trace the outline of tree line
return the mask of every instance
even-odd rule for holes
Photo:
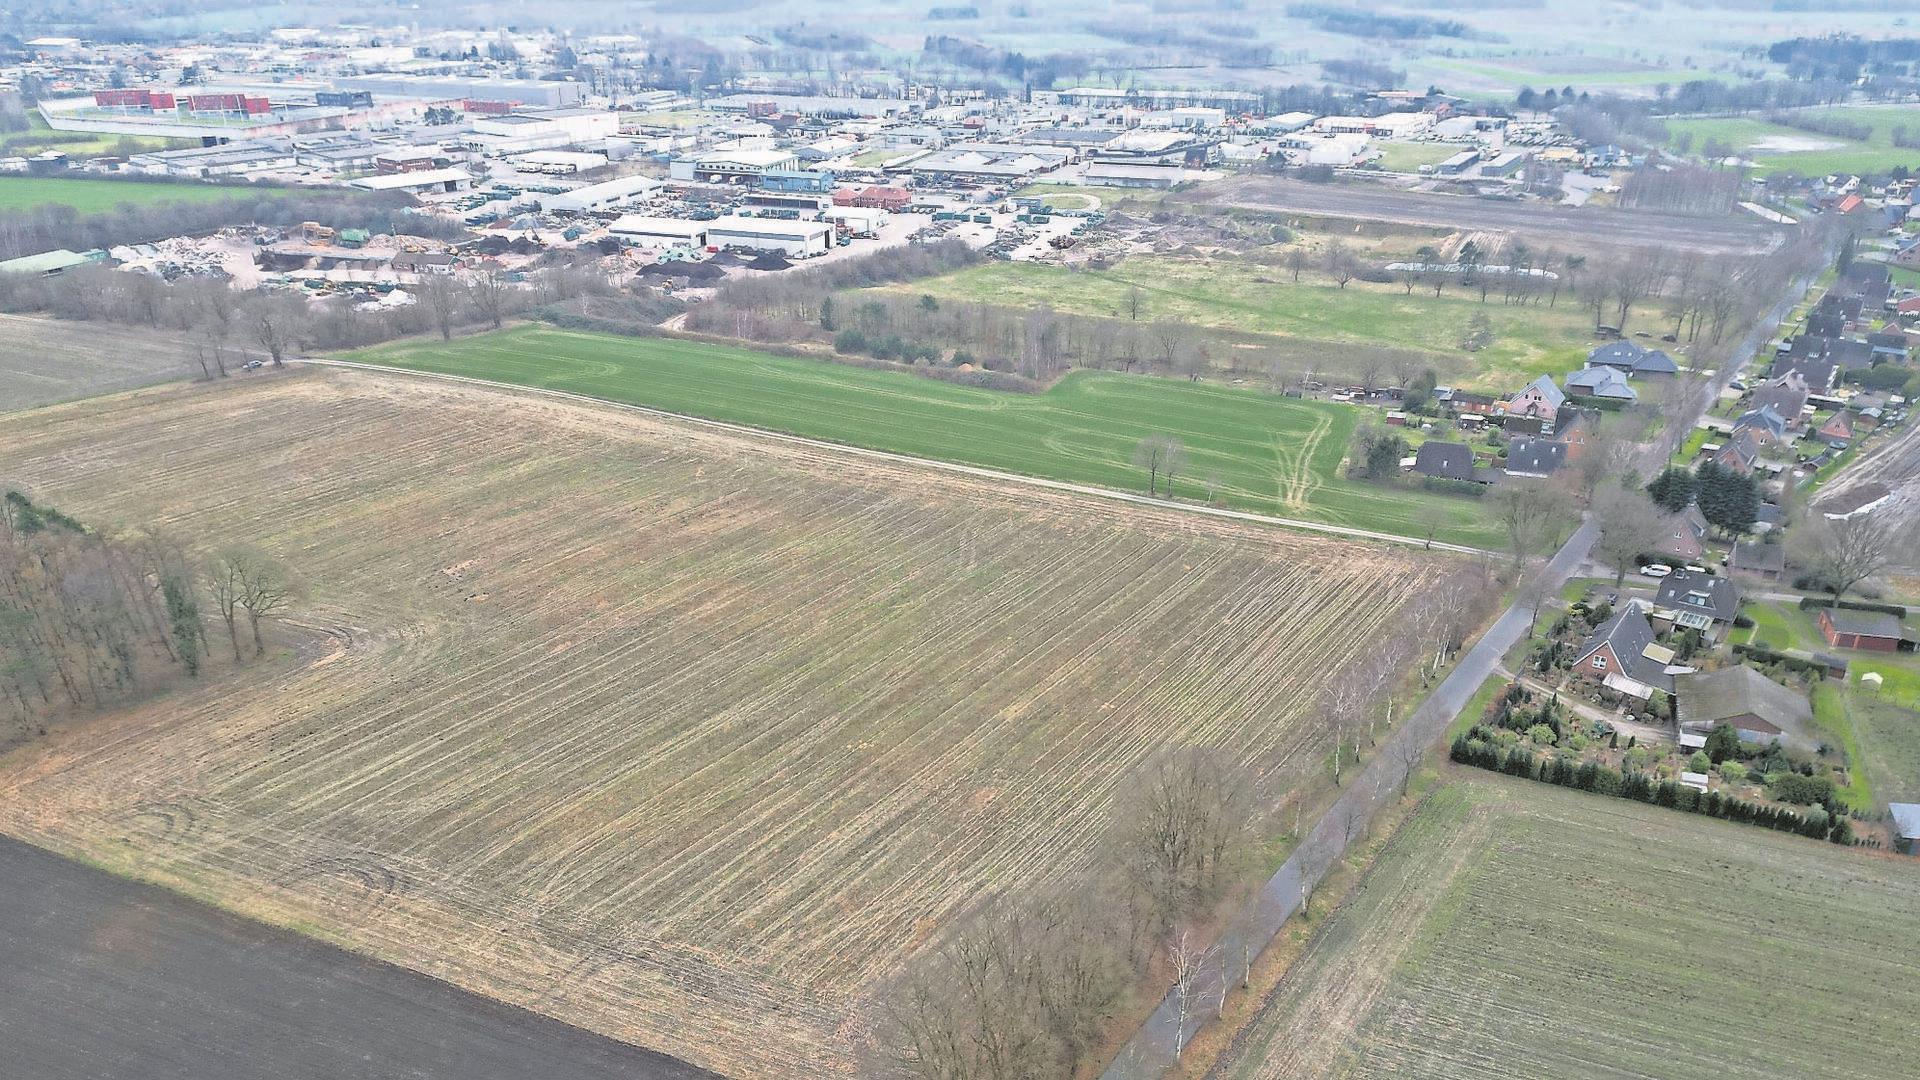
[[[199,677],[210,659],[209,625],[222,629],[235,664],[266,653],[265,624],[282,616],[299,591],[298,581],[275,559],[249,547],[230,547],[199,558],[171,539],[151,530],[124,536],[106,536],[14,487],[0,497],[0,652],[0,708],[17,735],[44,731],[44,719],[61,709],[95,707],[121,700],[172,675]]]
[[[1282,832],[1298,840],[1314,830],[1304,811],[1324,779],[1337,789],[1395,719],[1396,693],[1409,682],[1427,686],[1489,612],[1491,568],[1444,578],[1409,607],[1393,633],[1327,677],[1325,694],[1312,706],[1320,730],[1310,746],[1281,760],[1250,763],[1221,748],[1187,747],[1157,753],[1120,781],[1103,842],[1089,866],[1035,895],[995,895],[947,935],[944,943],[879,994],[879,1036],[867,1073],[920,1080],[1044,1080],[1075,1075],[1090,1062],[1120,1006],[1156,972],[1167,976],[1182,1019],[1219,1014],[1231,992],[1248,989],[1257,949],[1254,899],[1236,891],[1243,882],[1270,872],[1261,855]],[[1322,839],[1300,849],[1310,884],[1365,830],[1367,818],[1357,811],[1343,815],[1334,845]],[[1403,797],[1426,751],[1425,745],[1411,739],[1391,761]],[[1224,948],[1217,933],[1223,908],[1238,947]]]

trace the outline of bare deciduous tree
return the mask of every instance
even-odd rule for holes
[[[1616,586],[1621,583],[1639,555],[1657,550],[1666,536],[1669,515],[1661,509],[1642,491],[1614,486],[1599,489],[1592,501],[1592,512],[1598,531],[1592,550],[1593,556],[1616,571]]]
[[[1135,465],[1147,470],[1149,478],[1149,496],[1159,494],[1163,486],[1167,497],[1172,497],[1173,479],[1185,465],[1185,448],[1179,440],[1169,435],[1159,434],[1145,437],[1136,444],[1133,460]]]
[[[1150,900],[1164,929],[1214,900],[1225,883],[1227,862],[1251,825],[1254,800],[1252,781],[1246,771],[1221,752],[1193,749],[1164,753],[1147,762],[1128,786],[1133,794],[1118,807],[1117,862],[1132,887]]]
[[[1887,514],[1867,512],[1836,519],[1816,514],[1798,530],[1793,546],[1797,562],[1829,589],[1837,601],[1861,582],[1887,569],[1902,554],[1912,554],[1913,533]]]

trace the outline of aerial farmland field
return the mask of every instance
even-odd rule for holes
[[[267,657],[241,672],[69,725],[0,759],[0,830],[738,1078],[851,1072],[868,1034],[870,994],[994,891],[1058,885],[1090,863],[1129,772],[1161,747],[1219,747],[1269,779],[1317,762],[1331,744],[1318,699],[1327,681],[1453,567],[1422,553],[1084,500],[715,431],[620,410],[391,374],[312,369],[234,382],[166,387],[0,416],[0,460],[43,501],[102,527],[152,525],[201,545],[251,541],[299,571],[310,588]]]
[[[1400,285],[1352,281],[1343,289],[1321,276],[1317,259],[1297,285],[1287,269],[1230,258],[1188,259],[1135,256],[1102,271],[1076,271],[1054,266],[993,262],[896,288],[946,299],[1032,307],[1045,304],[1059,311],[1092,316],[1126,317],[1137,289],[1143,320],[1182,318],[1200,326],[1301,340],[1318,347],[1322,378],[1359,380],[1358,352],[1404,349],[1435,370],[1442,383],[1499,394],[1511,392],[1543,372],[1558,375],[1581,366],[1594,338],[1590,310],[1568,298],[1555,306],[1482,303],[1472,291],[1455,286],[1436,299],[1425,287],[1409,293]],[[1493,342],[1483,350],[1469,353],[1460,346],[1475,315],[1488,319]]]
[[[1920,963],[1909,949],[1889,946],[1920,934],[1920,863],[1487,773],[1454,779],[1432,796],[1389,843],[1348,904],[1331,918],[1212,1074],[1218,1080],[1384,1076],[1589,1078],[1639,1076],[1679,1080],[1729,1076],[1810,1080],[1911,1075],[1911,1017],[1920,1005]]]
[[[77,324],[46,317],[0,314],[0,412],[32,407],[197,375],[199,370],[192,344],[182,333],[148,327],[134,328],[105,323]]]
[[[20,210],[49,205],[71,206],[80,214],[95,214],[113,210],[125,203],[140,206],[174,202],[214,202],[248,194],[251,188],[185,183],[160,183],[50,177],[0,177],[0,210]]]
[[[1170,433],[1184,443],[1191,462],[1174,485],[1178,498],[1203,502],[1208,494],[1239,509],[1416,537],[1433,536],[1444,541],[1497,549],[1502,535],[1474,500],[1349,481],[1339,470],[1359,409],[1329,402],[1305,401],[1208,384],[1094,372],[1074,372],[1042,394],[1025,394],[956,385],[901,372],[878,371],[692,341],[622,337],[525,327],[452,341],[417,341],[360,350],[352,360],[554,389],[876,449],[1130,491],[1145,489],[1145,473],[1131,464],[1135,445],[1145,436]]]

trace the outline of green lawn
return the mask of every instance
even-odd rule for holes
[[[210,202],[233,198],[252,189],[188,183],[144,183],[104,179],[84,179],[49,177],[0,177],[0,210],[17,210],[51,204],[70,205],[83,215],[111,211],[123,204],[147,205],[171,202]]]
[[[779,357],[740,348],[671,339],[621,337],[524,327],[445,343],[430,341],[375,347],[350,354],[350,359],[557,389],[872,448],[1129,491],[1145,488],[1145,472],[1131,464],[1136,444],[1147,435],[1168,433],[1182,440],[1190,460],[1174,486],[1179,499],[1204,500],[1213,481],[1218,499],[1236,508],[1424,538],[1432,521],[1436,539],[1497,549],[1503,536],[1473,500],[1348,481],[1337,476],[1359,410],[1332,403],[1299,401],[1208,384],[1078,371],[1040,395],[959,386],[904,372],[868,370],[830,362]]]
[[[1760,173],[1787,170],[1814,177],[1836,172],[1879,173],[1900,165],[1920,169],[1920,150],[1893,146],[1890,130],[1901,125],[1920,135],[1920,108],[1886,106],[1816,110],[1806,115],[1830,116],[1873,127],[1872,137],[1862,142],[1776,124],[1752,117],[1689,118],[1665,121],[1671,138],[1685,133],[1692,136],[1691,152],[1698,155],[1709,139],[1725,144],[1754,161]],[[1837,145],[1801,150],[1764,148],[1768,140],[1810,141]]]
[[[1456,769],[1383,848],[1350,900],[1327,921],[1210,1075],[1225,1080],[1278,1080],[1295,1077],[1570,1080],[1658,1077],[1668,1080],[1883,1080],[1912,1075],[1912,1017],[1920,1008],[1920,961],[1906,945],[1920,932],[1920,860],[1882,857],[1763,829],[1491,774],[1461,777]]]
[[[1309,275],[1295,285],[1288,270],[1229,259],[1211,260],[1133,257],[1104,272],[996,261],[910,285],[912,291],[946,299],[1028,307],[1047,305],[1059,311],[1095,316],[1131,317],[1131,293],[1137,288],[1141,297],[1140,320],[1182,318],[1202,326],[1342,344],[1411,349],[1432,356],[1436,370],[1462,387],[1498,392],[1514,391],[1540,373],[1562,374],[1580,367],[1592,345],[1592,321],[1578,305],[1515,307],[1493,300],[1484,304],[1455,287],[1437,299],[1429,291],[1353,281],[1344,289]],[[1491,346],[1471,354],[1460,347],[1474,315],[1485,315],[1494,333]],[[1329,350],[1326,374],[1341,370],[1337,350]]]
[[[1436,165],[1459,152],[1460,147],[1451,144],[1408,142],[1382,142],[1376,145],[1379,153],[1377,164],[1382,170],[1405,173],[1416,173],[1421,166]]]

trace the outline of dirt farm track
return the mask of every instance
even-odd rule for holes
[[[1457,568],[1437,556],[988,482],[573,402],[372,372],[308,369],[235,383],[169,386],[0,417],[0,460],[42,500],[100,527],[152,525],[197,543],[257,542],[311,585],[276,651],[241,673],[71,725],[0,758],[0,831],[738,1079],[853,1073],[871,1040],[871,994],[995,890],[1069,882],[1094,857],[1114,798],[1135,767],[1160,747],[1217,746],[1274,779],[1313,769],[1329,748],[1320,691],[1411,598]]]

